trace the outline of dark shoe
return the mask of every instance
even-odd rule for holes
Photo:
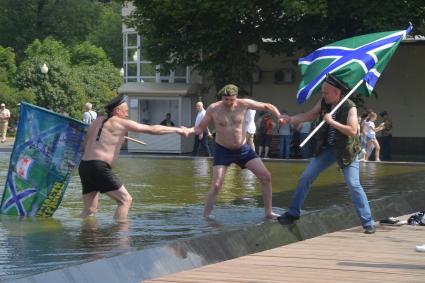
[[[368,225],[370,226],[365,226],[364,229],[364,233],[367,234],[374,234],[376,231],[376,229],[374,225]]]
[[[388,217],[390,218],[380,220],[380,224],[389,225],[400,225],[399,222],[401,221],[393,217]]]
[[[280,224],[285,225],[289,225],[294,223],[294,221],[299,219],[301,217],[297,216],[294,216],[289,213],[290,212],[285,212],[280,216],[276,219],[278,220]]]

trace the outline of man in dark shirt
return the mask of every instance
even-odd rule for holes
[[[159,124],[165,126],[170,126],[174,127],[175,125],[171,120],[171,113],[167,113],[166,116],[166,118]]]

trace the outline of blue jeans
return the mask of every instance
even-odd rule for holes
[[[311,146],[310,139],[301,149],[301,157],[305,159],[311,157]],[[310,134],[308,133],[300,133],[300,143],[304,141],[304,139]]]
[[[320,174],[322,172],[331,165],[336,162],[336,154],[334,148],[329,148],[322,151],[319,155],[312,159],[305,171],[303,173],[299,181],[290,206],[289,209],[289,213],[294,216],[300,216],[300,210],[308,194],[310,186]],[[372,217],[370,208],[367,197],[360,183],[359,176],[359,161],[357,159],[342,170],[344,175],[345,181],[349,188],[352,200],[363,227],[373,225],[374,221]]]
[[[198,153],[198,149],[200,144],[202,146],[206,156],[211,156],[211,153],[208,144],[208,131],[204,131],[203,136],[204,137],[200,140],[198,135],[195,135],[194,148],[193,146],[192,156],[196,156]]]
[[[279,137],[280,141],[279,152],[279,157],[282,158],[288,159],[290,156],[290,155],[291,135],[280,135]]]

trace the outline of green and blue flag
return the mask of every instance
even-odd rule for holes
[[[351,89],[362,79],[363,82],[357,91],[363,95],[370,96],[381,74],[391,58],[400,43],[412,29],[412,24],[405,30],[376,33],[353,37],[336,42],[316,50],[305,57],[299,59],[299,65],[302,77],[297,94],[297,99],[300,104],[303,103],[314,94],[320,91],[321,86],[327,73],[331,73],[344,83]]]
[[[21,103],[19,124],[13,151],[11,155],[7,177],[0,207],[0,213],[21,216],[51,216],[60,204],[67,186],[81,159],[83,151],[83,141],[87,125],[81,122],[27,103]]]

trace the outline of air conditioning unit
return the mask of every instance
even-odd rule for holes
[[[294,82],[294,74],[292,69],[290,68],[283,68],[275,71],[274,72],[274,83],[277,84],[289,84]]]

